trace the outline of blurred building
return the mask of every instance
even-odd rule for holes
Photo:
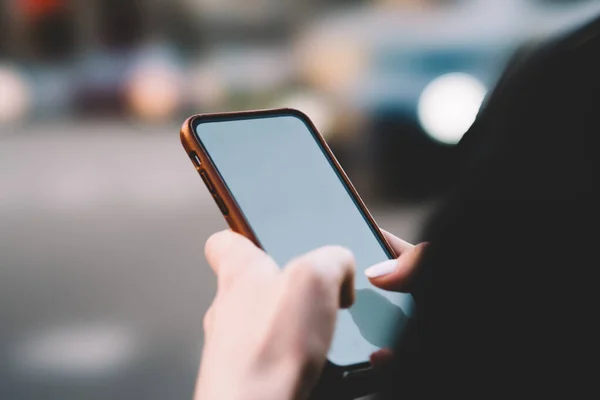
[[[9,63],[0,60],[0,78],[12,93],[0,98],[0,120],[105,116],[120,119],[134,117],[151,123],[180,120],[191,113],[286,106],[299,108],[308,113],[336,151],[345,167],[370,176],[364,179],[382,188],[400,187],[394,184],[410,169],[412,182],[403,177],[402,193],[428,194],[450,181],[453,147],[474,120],[486,91],[493,88],[506,60],[524,44],[581,18],[578,5],[598,2],[589,0],[150,0],[5,0],[0,3],[0,53]]]
[[[152,11],[152,7],[139,8],[136,1],[128,0],[88,0],[84,1],[62,0],[9,0],[2,3],[6,15],[10,16],[5,33],[12,43],[10,53],[16,59],[57,62],[99,46],[135,46],[142,37],[147,24],[146,18]],[[151,6],[155,2],[146,2]]]
[[[231,40],[265,40],[282,39],[281,34],[293,32],[299,25],[326,7],[332,7],[338,4],[349,5],[365,1],[315,0],[298,1],[290,0],[229,0],[223,1],[201,0],[88,0],[84,1],[68,0],[5,0],[0,4],[1,36],[0,48],[15,58],[56,60],[100,46],[119,47],[132,47],[144,40],[163,36],[172,39],[174,43],[194,43],[196,49],[203,33],[208,41],[201,42],[214,45]]]
[[[0,53],[24,74],[32,91],[38,94],[31,105],[29,117],[42,117],[81,114],[121,116],[131,114],[143,117],[160,116],[179,118],[188,112],[199,111],[202,102],[187,101],[185,92],[166,96],[170,105],[159,104],[159,99],[146,98],[159,92],[181,92],[183,88],[174,88],[187,76],[186,70],[200,63],[205,67],[217,68],[224,63],[237,70],[234,75],[247,81],[251,92],[263,82],[252,78],[255,70],[263,65],[267,75],[273,72],[268,65],[279,66],[280,61],[270,62],[273,45],[283,49],[305,22],[324,9],[345,2],[318,0],[299,1],[281,0],[210,1],[206,0],[5,0],[0,5]],[[191,93],[188,97],[204,99],[217,92],[200,88],[201,94]],[[248,73],[245,78],[241,65],[247,65]],[[235,99],[240,107],[250,106]],[[161,76],[165,84],[155,83]],[[278,74],[287,78],[287,71]],[[230,81],[229,77],[215,79]],[[237,92],[232,81],[234,87],[229,92]]]

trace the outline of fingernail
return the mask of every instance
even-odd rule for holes
[[[399,261],[395,260],[388,260],[370,267],[365,270],[365,275],[369,278],[375,278],[383,276],[391,273],[396,270]]]

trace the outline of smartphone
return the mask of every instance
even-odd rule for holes
[[[350,309],[339,311],[334,338],[328,356],[329,363],[346,371],[363,370],[369,366],[369,356],[378,349],[392,347],[401,331],[406,328],[414,317],[415,307],[411,295],[384,291],[372,286],[362,271],[370,266],[396,256],[325,141],[308,117],[300,111],[291,108],[230,113],[196,115],[190,118],[182,125],[181,138],[185,149],[230,227],[235,231],[244,235],[264,250],[281,266],[297,256],[326,245],[341,245],[354,252],[356,263],[356,302]]]

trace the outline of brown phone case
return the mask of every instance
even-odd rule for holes
[[[393,258],[397,256],[379,229],[375,221],[331,150],[322,136],[308,117],[300,111],[288,108],[249,111],[201,114],[188,118],[183,124],[180,131],[181,142],[191,160],[224,216],[229,226],[233,231],[241,234],[253,241],[257,246],[262,247],[259,241],[227,187],[203,146],[196,136],[194,129],[195,122],[199,120],[222,121],[251,118],[270,117],[278,115],[293,115],[303,120],[312,130],[321,147],[343,180],[353,198],[372,226],[379,239],[385,246]]]

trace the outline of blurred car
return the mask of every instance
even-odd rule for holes
[[[184,94],[183,86],[184,64],[178,56],[166,46],[148,46],[136,50],[119,52],[102,50],[93,50],[67,62],[41,63],[0,64],[0,80],[7,88],[7,96],[0,97],[0,120],[14,120],[55,119],[79,115],[88,116],[133,117],[143,121],[158,122],[183,118]]]
[[[345,155],[351,169],[367,172],[371,188],[380,196],[391,197],[421,198],[434,195],[451,183],[455,173],[454,146],[472,124],[488,91],[494,87],[507,62],[516,51],[530,41],[571,25],[591,15],[590,8],[597,8],[596,1],[562,2],[511,0],[468,0],[446,5],[412,9],[372,6],[337,12],[308,27],[297,43],[298,61],[304,81],[310,86],[315,97],[328,98],[327,110],[338,110],[337,114],[329,117],[333,120],[329,141]]]
[[[84,55],[76,66],[77,73],[73,78],[75,89],[75,104],[77,113],[90,114],[128,115],[146,121],[160,121],[180,118],[183,104],[183,84],[184,64],[178,55],[170,47],[159,44],[153,44],[131,51],[97,51]]]

